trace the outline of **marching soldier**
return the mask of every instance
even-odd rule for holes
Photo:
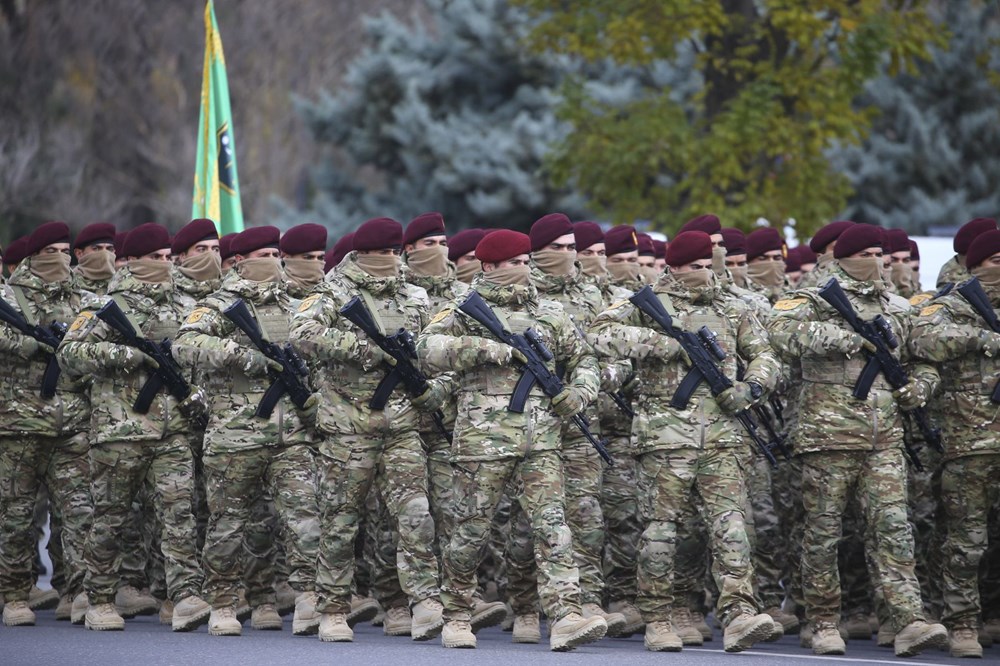
[[[280,241],[280,249],[284,271],[288,281],[287,290],[291,298],[304,299],[315,285],[323,281],[325,274],[324,265],[328,233],[326,227],[311,222],[293,227],[283,234]]]
[[[488,232],[488,230],[471,228],[455,233],[449,240],[448,249],[448,258],[456,267],[458,280],[469,285],[475,276],[481,272],[481,264],[475,255],[475,250],[478,243]]]
[[[73,253],[78,264],[75,269],[77,284],[81,289],[100,295],[106,294],[109,282],[115,271],[115,254],[114,241],[116,233],[114,224],[98,222],[84,227],[75,238]]]
[[[749,283],[758,291],[764,294],[772,304],[777,301],[788,287],[785,277],[785,256],[787,249],[783,238],[778,230],[772,227],[764,227],[753,230],[746,238],[748,268],[747,273]]]
[[[953,240],[953,248],[956,255],[943,265],[939,273],[936,284],[939,290],[947,284],[956,285],[968,279],[969,275],[966,265],[966,255],[979,235],[998,228],[997,221],[991,218],[975,218],[962,226],[956,234]]]
[[[834,259],[833,252],[838,238],[846,229],[853,225],[854,221],[842,220],[829,223],[818,230],[809,241],[809,247],[817,256],[817,261],[814,270],[804,276],[798,286],[799,289],[817,287],[829,277],[828,272],[833,265]]]

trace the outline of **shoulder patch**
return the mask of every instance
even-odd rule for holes
[[[204,307],[197,307],[189,314],[184,323],[187,324],[194,324],[200,321],[203,317],[207,313],[211,312],[210,308]]]
[[[913,306],[918,306],[922,304],[931,299],[933,295],[928,293],[921,293],[913,296],[909,299],[909,303]]]
[[[942,304],[936,304],[923,308],[920,312],[920,316],[924,317],[933,315],[945,306]]]
[[[797,308],[804,304],[808,303],[808,299],[804,298],[796,298],[792,299],[785,299],[777,301],[773,306],[773,309],[779,311],[789,311]]]
[[[631,302],[626,299],[622,299],[612,303],[608,308],[609,310],[618,308]]]
[[[93,313],[87,310],[80,312],[69,328],[69,332],[74,332],[82,328],[95,317]]]
[[[428,323],[428,325],[437,323],[443,320],[452,314],[453,314],[454,310],[453,308],[444,308],[432,317],[432,318]]]
[[[298,312],[304,312],[312,307],[315,303],[322,296],[319,294],[311,294],[302,300],[298,308]]]

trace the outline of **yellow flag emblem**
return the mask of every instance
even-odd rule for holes
[[[451,308],[445,308],[440,311],[430,320],[428,325],[437,323],[445,319],[452,314],[454,310]]]
[[[935,304],[924,308],[920,312],[920,316],[931,316],[933,315],[944,307],[942,304]]]
[[[779,311],[788,311],[793,310],[808,302],[808,299],[802,298],[795,299],[779,300],[774,304],[773,309]]]
[[[210,312],[210,309],[205,307],[199,307],[192,311],[189,315],[185,321],[185,324],[194,324],[198,322],[202,319],[204,315]]]
[[[82,311],[73,322],[69,329],[70,332],[74,332],[80,329],[84,326],[91,320],[94,318],[94,314],[89,311]]]
[[[933,295],[926,293],[920,293],[922,294],[917,294],[911,297],[909,301],[912,306],[918,306],[931,299]]]
[[[320,294],[312,294],[303,300],[299,306],[298,312],[304,312],[310,308],[320,298]]]

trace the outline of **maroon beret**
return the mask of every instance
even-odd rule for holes
[[[448,257],[450,261],[455,262],[461,257],[475,251],[478,244],[488,232],[484,229],[473,228],[460,231],[448,239]]]
[[[406,227],[403,242],[405,244],[411,244],[423,238],[430,236],[445,235],[446,231],[443,216],[438,212],[428,212],[417,216],[410,221]]]
[[[818,260],[816,253],[807,245],[799,245],[797,248],[802,265],[811,263],[815,264]]]
[[[115,252],[116,256],[120,258],[124,257],[124,244],[126,239],[129,233],[124,231],[116,233],[114,240]]]
[[[721,233],[722,229],[720,219],[714,214],[705,214],[696,217],[688,221],[680,228],[679,232],[692,231],[701,231],[710,235]]]
[[[679,234],[670,242],[666,256],[667,264],[673,267],[680,267],[697,260],[712,258],[712,242],[709,234],[701,231],[687,231]]]
[[[360,225],[354,233],[352,250],[379,250],[401,247],[403,238],[403,229],[400,223],[390,218],[382,217],[368,220]]]
[[[802,257],[799,246],[788,250],[785,259],[785,273],[800,271],[802,266]]]
[[[897,252],[909,251],[909,239],[907,233],[901,229],[889,229],[887,232],[887,243],[884,247],[885,251],[890,253]]]
[[[604,234],[601,228],[597,223],[589,221],[581,221],[573,224],[573,230],[577,252],[590,248],[593,244],[604,242]]]
[[[56,243],[69,243],[70,239],[70,234],[69,227],[63,222],[54,221],[45,223],[38,227],[28,237],[26,251],[28,256],[35,254],[47,246]]]
[[[746,238],[748,260],[751,260],[762,255],[767,252],[777,250],[782,250],[785,246],[785,242],[780,232],[776,229],[772,227],[763,227],[753,230]]]
[[[665,259],[667,247],[667,242],[654,239],[652,241],[655,255],[657,259]]]
[[[638,252],[640,256],[655,256],[655,250],[652,237],[644,233],[637,233],[637,240]]]
[[[101,243],[106,243],[113,244],[116,237],[116,229],[113,224],[104,222],[98,222],[87,225],[78,233],[74,242],[74,248],[85,248],[91,245]]]
[[[851,226],[842,232],[837,239],[837,243],[833,255],[838,259],[847,257],[871,247],[883,247],[883,230],[879,227],[868,224],[860,223]]]
[[[975,218],[962,226],[956,234],[953,241],[953,245],[954,251],[958,254],[963,255],[967,254],[974,240],[981,234],[998,228],[996,220],[991,218]]]
[[[235,233],[229,233],[220,237],[220,259],[225,260],[231,258],[234,254],[232,250],[232,240],[239,234]]]
[[[327,272],[339,264],[350,251],[353,246],[354,236],[354,232],[350,232],[339,239],[325,256],[325,271]]]
[[[638,250],[638,238],[634,228],[631,226],[615,226],[605,234],[605,243],[607,256],[632,252]]]
[[[193,220],[184,226],[173,238],[171,246],[172,254],[176,255],[185,252],[197,243],[209,239],[217,240],[219,237],[218,230],[215,224],[212,220],[203,218]]]
[[[279,246],[282,253],[288,255],[293,255],[311,252],[326,251],[328,233],[326,227],[313,223],[305,223],[293,227],[282,235]]]
[[[123,244],[122,254],[118,256],[123,258],[134,257],[141,257],[171,247],[169,232],[165,227],[156,223],[146,223],[135,228],[129,232]]]
[[[28,254],[26,252],[28,239],[27,237],[21,237],[11,242],[2,255],[4,264],[15,264],[24,260]]]
[[[746,235],[741,230],[734,228],[722,228],[720,232],[723,237],[723,241],[727,255],[741,255],[747,253]]]
[[[818,254],[823,253],[828,245],[837,240],[842,233],[848,228],[855,224],[853,221],[843,220],[829,223],[817,231],[808,244],[812,250]]]
[[[909,245],[911,260],[914,259],[919,260],[920,257],[918,244],[912,239],[909,240]]]
[[[973,269],[995,254],[1000,253],[1000,230],[992,230],[979,235],[975,239],[975,243],[969,250],[966,256],[966,265],[968,269]]]
[[[486,234],[476,247],[476,256],[482,263],[499,263],[517,256],[530,253],[532,245],[529,236],[520,232],[506,229],[500,229]]]
[[[540,218],[533,223],[529,232],[532,252],[540,250],[561,236],[574,233],[574,228],[569,218],[561,213],[551,213]]]
[[[251,227],[241,232],[231,241],[230,250],[233,255],[245,256],[255,251],[266,248],[278,248],[280,240],[280,230],[274,226],[268,226]]]

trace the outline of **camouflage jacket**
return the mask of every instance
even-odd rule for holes
[[[357,265],[352,253],[302,302],[291,323],[291,339],[304,358],[315,359],[319,364],[314,375],[314,382],[321,395],[316,419],[318,431],[325,434],[393,434],[417,429],[419,425],[418,413],[401,384],[391,395],[384,410],[371,410],[369,403],[377,387],[390,369],[384,361],[384,354],[361,330],[338,312],[355,296],[361,296],[384,332],[390,334],[402,328],[417,336],[431,308],[425,290],[406,283],[401,277],[385,278],[371,276]]]
[[[689,369],[682,356],[666,361],[652,352],[667,336],[629,301],[623,301],[603,312],[590,328],[596,351],[601,357],[633,359],[642,389],[633,405],[636,413],[632,423],[631,444],[635,455],[652,451],[685,448],[719,448],[743,446],[745,441],[738,422],[721,409],[705,384],[698,386],[685,409],[675,409],[669,403]],[[717,334],[719,344],[729,353],[720,366],[726,376],[735,379],[737,372],[736,356],[752,359],[746,369],[745,380],[758,382],[767,391],[773,390],[780,371],[780,365],[770,348],[764,327],[749,308],[739,300],[725,295],[718,284],[696,296],[669,274],[664,274],[653,288],[680,329],[695,331],[705,325]]]
[[[982,350],[983,335],[986,324],[977,312],[960,294],[953,292],[935,300],[922,309],[914,321],[909,347],[915,357],[938,364],[941,377],[941,391],[932,403],[938,424],[942,427],[946,460],[972,454],[1000,452],[1000,406],[990,401],[990,396],[1000,377],[1000,359],[987,357]],[[996,294],[993,298],[994,312],[998,311]]]
[[[204,387],[209,394],[211,415],[205,434],[205,449],[210,453],[313,442],[307,417],[294,407],[287,395],[283,396],[268,419],[257,417],[255,412],[263,395],[274,381],[269,375],[249,375],[239,361],[247,351],[256,349],[247,337],[222,312],[237,300],[242,299],[253,314],[266,339],[280,346],[289,340],[289,322],[298,305],[285,291],[284,282],[257,282],[246,280],[235,272],[225,278],[219,289],[198,302],[177,332],[175,355],[179,363],[191,370],[198,369],[205,378]]]
[[[184,313],[172,284],[155,284],[137,281],[127,266],[116,271],[106,296],[94,296],[82,302],[80,313],[69,330],[59,350],[60,361],[66,372],[77,377],[93,379],[90,396],[93,407],[91,418],[92,443],[131,442],[157,440],[190,431],[189,421],[177,408],[177,401],[165,390],[160,390],[146,414],[138,414],[131,408],[151,373],[148,368],[142,367],[128,372],[121,370],[116,362],[137,352],[126,346],[119,334],[94,315],[108,300],[115,300],[143,336],[156,342],[173,337]]]
[[[34,346],[32,342],[16,330],[0,322],[0,356],[5,368],[0,384],[0,433],[7,435],[27,434],[49,436],[70,435],[85,430],[90,408],[85,382],[76,379],[65,372],[61,372],[55,396],[44,400],[40,395],[43,375],[50,356],[37,352],[26,358],[24,351],[24,344]],[[74,277],[64,282],[48,283],[30,273],[30,258],[21,263],[0,292],[5,301],[22,314],[29,323],[45,327],[54,322],[70,324],[79,308],[81,301],[91,295],[80,290]]]
[[[187,312],[193,310],[197,302],[205,298],[220,288],[221,280],[196,280],[186,275],[181,268],[174,266],[172,273],[177,298]]]
[[[417,276],[407,267],[403,265],[403,279],[410,284],[425,291],[431,306],[430,315],[434,314],[445,304],[467,293],[469,286],[457,279],[455,266],[449,261],[448,266],[448,274],[444,276]]]
[[[818,287],[825,283],[829,279],[831,272],[835,265],[832,252],[827,254],[818,255],[817,263],[813,270],[803,275],[796,289],[802,289]]]
[[[558,449],[562,420],[548,409],[550,401],[537,385],[532,389],[523,413],[510,412],[507,408],[514,388],[524,371],[515,365],[496,365],[488,362],[486,348],[496,343],[491,334],[477,322],[457,309],[463,299],[456,299],[438,313],[419,336],[418,347],[422,367],[431,374],[456,372],[458,399],[458,415],[454,429],[453,458],[458,461],[491,460],[524,456],[532,451]],[[499,286],[480,275],[473,281],[472,289],[478,292],[511,331],[521,333],[532,327],[555,357],[549,367],[554,371],[557,364],[565,368],[564,380],[567,387],[576,389],[588,403],[596,397],[600,382],[597,362],[589,345],[569,316],[557,302],[539,299],[534,285]]]
[[[955,255],[944,264],[940,270],[935,286],[939,289],[946,284],[951,283],[956,285],[970,278],[970,275],[966,267],[959,263],[958,255]]]
[[[81,290],[98,295],[106,295],[112,278],[104,279],[90,279],[83,276],[78,270],[74,270],[74,275],[77,287]]]
[[[903,432],[900,414],[891,388],[881,374],[876,378],[867,401],[854,399],[852,390],[867,361],[863,352],[850,356],[835,350],[840,341],[854,333],[847,322],[819,296],[817,289],[800,289],[792,292],[783,300],[776,303],[769,327],[772,345],[782,355],[800,362],[802,381],[798,396],[799,410],[793,434],[798,452],[838,450],[869,450],[901,445]],[[912,361],[905,349],[912,325],[911,310],[906,299],[876,288],[876,283],[856,281],[837,265],[829,274],[836,278],[849,298],[858,316],[867,321],[881,314],[888,320],[900,342],[896,355],[905,363]],[[907,368],[911,376],[927,383],[932,390],[939,381],[934,367],[915,362]]]

